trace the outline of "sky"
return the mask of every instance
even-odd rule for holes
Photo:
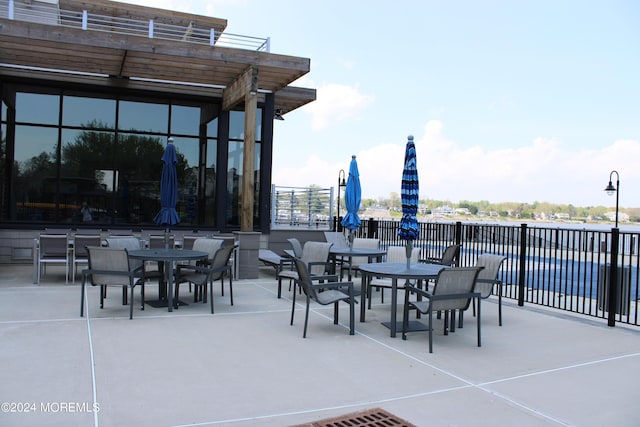
[[[132,3],[227,19],[227,33],[270,38],[272,53],[310,58],[311,71],[291,85],[317,89],[317,100],[288,114],[274,124],[273,183],[278,186],[305,186],[337,187],[339,171],[348,169],[352,154],[357,156],[363,197],[378,199],[400,191],[405,146],[409,135],[415,136],[421,200],[513,202],[547,202],[584,206],[615,206],[615,199],[603,192],[614,169],[620,176],[620,207],[640,207],[640,25],[640,2],[633,0],[434,0],[394,1],[365,0],[312,2],[301,0],[128,0]]]

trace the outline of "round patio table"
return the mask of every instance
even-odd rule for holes
[[[398,279],[407,280],[413,279],[418,280],[428,280],[437,278],[439,272],[446,267],[440,264],[426,263],[392,263],[384,262],[380,263],[371,263],[360,266],[360,270],[362,274],[361,292],[366,295],[368,284],[372,276],[387,277],[392,279],[392,283],[391,294],[392,298],[391,305],[391,317],[390,324],[382,323],[390,328],[390,337],[395,337],[397,328],[396,316],[397,308],[397,283]],[[364,296],[361,307],[361,322],[365,321]]]
[[[208,252],[201,251],[178,249],[172,249],[144,249],[127,251],[130,258],[145,261],[155,261],[164,263],[164,271],[165,281],[168,287],[167,291],[168,307],[169,312],[173,311],[173,280],[174,262],[178,261],[199,260],[208,258]]]

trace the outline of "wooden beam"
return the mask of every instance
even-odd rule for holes
[[[240,231],[247,232],[253,231],[253,223],[255,196],[255,179],[254,175],[255,165],[255,150],[256,128],[257,102],[258,95],[247,91],[245,98],[244,140],[243,161],[242,190],[242,199],[240,221]]]
[[[258,83],[258,67],[254,66],[248,66],[241,75],[237,77],[235,81],[223,91],[223,97],[222,108],[225,112],[231,109],[245,98],[250,93],[257,95]]]

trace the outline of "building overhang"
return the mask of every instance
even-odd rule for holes
[[[221,95],[245,74],[249,68],[258,70],[255,88],[260,93],[275,93],[275,108],[287,113],[316,99],[316,91],[312,89],[289,87],[291,83],[310,71],[310,60],[306,58],[274,54],[268,52],[189,42],[185,37],[172,39],[143,37],[120,31],[91,31],[78,26],[60,25],[7,18],[3,15],[0,19],[0,64],[0,75],[33,75],[35,70],[39,73],[51,71],[49,75],[59,77],[65,74],[69,80],[103,80],[105,84],[123,84],[122,81],[135,80],[153,82],[157,85],[179,85],[206,88],[213,93],[220,89]],[[88,2],[69,0],[60,0],[60,8],[69,11],[93,13],[121,18],[152,21],[151,26],[167,25],[171,28],[184,28],[187,33],[193,27],[211,28],[211,34],[220,34],[226,26],[226,20],[102,0]]]

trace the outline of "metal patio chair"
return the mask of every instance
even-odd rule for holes
[[[428,314],[429,352],[433,353],[433,313],[442,311],[445,313],[444,320],[444,335],[448,335],[449,314],[451,313],[451,321],[450,330],[455,332],[455,310],[463,311],[468,308],[472,299],[478,299],[477,322],[477,346],[481,347],[480,293],[474,291],[476,280],[481,267],[454,267],[441,270],[437,277],[432,293],[410,285],[406,285],[402,330],[402,339],[406,341],[409,322],[409,311],[414,309],[423,314]],[[412,293],[420,297],[416,300],[410,300]]]
[[[350,308],[350,335],[355,335],[355,298],[352,282],[327,282],[315,284],[306,263],[301,258],[294,258],[294,262],[298,275],[297,283],[301,288],[306,298],[305,320],[303,334],[303,338],[306,338],[310,305],[310,301],[314,301],[321,305],[327,305],[334,304],[334,324],[338,324],[339,301],[343,301],[349,304]],[[290,324],[293,325],[296,300],[296,292],[294,291]]]

